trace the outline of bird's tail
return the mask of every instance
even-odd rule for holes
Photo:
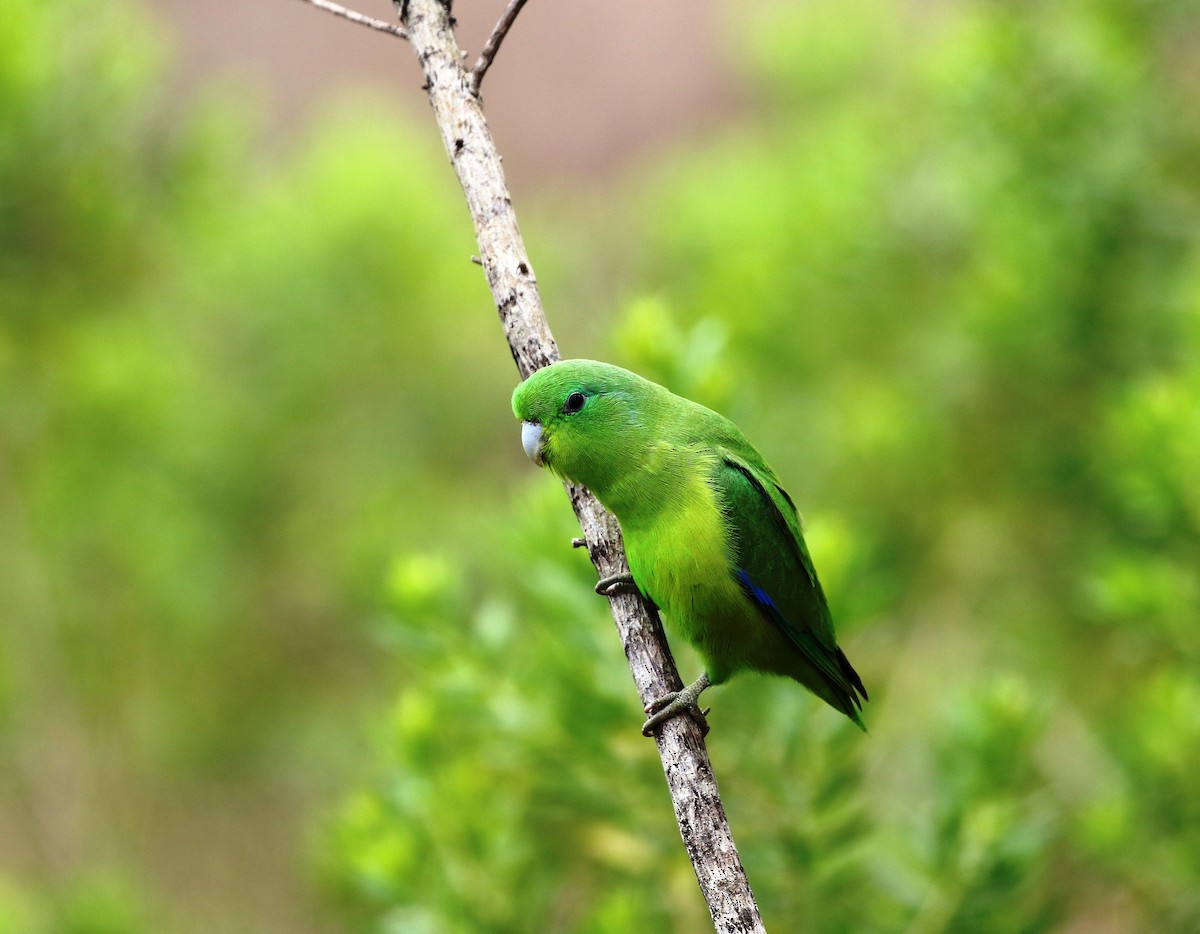
[[[842,684],[831,685],[840,703],[834,705],[844,713],[866,733],[867,729],[861,715],[863,702],[869,699],[867,691],[860,677],[852,666],[844,653],[840,648],[835,648],[835,657]]]

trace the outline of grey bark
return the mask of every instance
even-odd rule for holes
[[[446,148],[463,189],[476,232],[482,262],[511,351],[522,378],[560,358],[542,308],[534,273],[523,243],[502,170],[501,161],[455,35],[446,0],[397,0],[396,4],[427,79],[426,89]],[[717,931],[738,934],[765,931],[728,824],[700,728],[691,717],[679,716],[662,725],[656,740],[680,831]],[[682,687],[656,612],[634,594],[611,597],[611,608],[642,704]],[[618,524],[583,487],[566,486],[597,572],[603,577],[628,571]],[[631,717],[631,730],[639,723]]]

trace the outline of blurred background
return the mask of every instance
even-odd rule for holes
[[[0,20],[0,932],[697,932],[709,926],[615,633],[558,484],[523,459],[508,399],[516,377],[479,267],[471,227],[405,45],[291,2],[2,0]],[[734,417],[778,470],[809,520],[809,540],[847,650],[871,692],[867,737],[791,683],[747,677],[713,693],[710,746],[734,832],[770,931],[1107,932],[1200,931],[1200,5],[1188,0],[1071,0],[1041,3],[748,0],[735,4],[529,3],[484,88],[552,325],[565,354],[621,363]],[[462,42],[475,55],[503,3],[458,2]],[[362,0],[361,11],[390,19],[390,3]]]

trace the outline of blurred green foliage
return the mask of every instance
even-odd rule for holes
[[[477,269],[467,219],[430,127],[402,133],[367,108],[319,121],[292,153],[262,158],[244,112],[218,91],[181,116],[158,91],[168,53],[129,7],[86,0],[13,1],[0,19],[0,868],[0,932],[361,929],[402,932],[703,930],[707,923],[623,660],[561,491],[521,460],[507,399],[514,378]],[[1200,8],[1184,0],[918,4],[756,3],[730,54],[755,90],[753,112],[718,136],[688,143],[569,218],[523,213],[563,350],[622,362],[730,415],[759,443],[809,517],[810,541],[848,651],[872,692],[866,739],[791,683],[746,678],[714,694],[710,746],[741,852],[770,930],[873,931],[1197,930],[1200,914],[1200,198]],[[618,243],[590,243],[585,225],[624,210],[630,233]]]

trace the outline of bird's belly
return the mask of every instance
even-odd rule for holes
[[[674,511],[651,524],[625,530],[626,548],[632,574],[640,589],[663,610],[669,628],[690,643],[704,658],[714,680],[724,680],[719,660],[735,657],[737,645],[745,640],[748,621],[745,617],[750,608],[733,575],[728,544],[718,508],[711,498],[698,497],[691,505]]]

